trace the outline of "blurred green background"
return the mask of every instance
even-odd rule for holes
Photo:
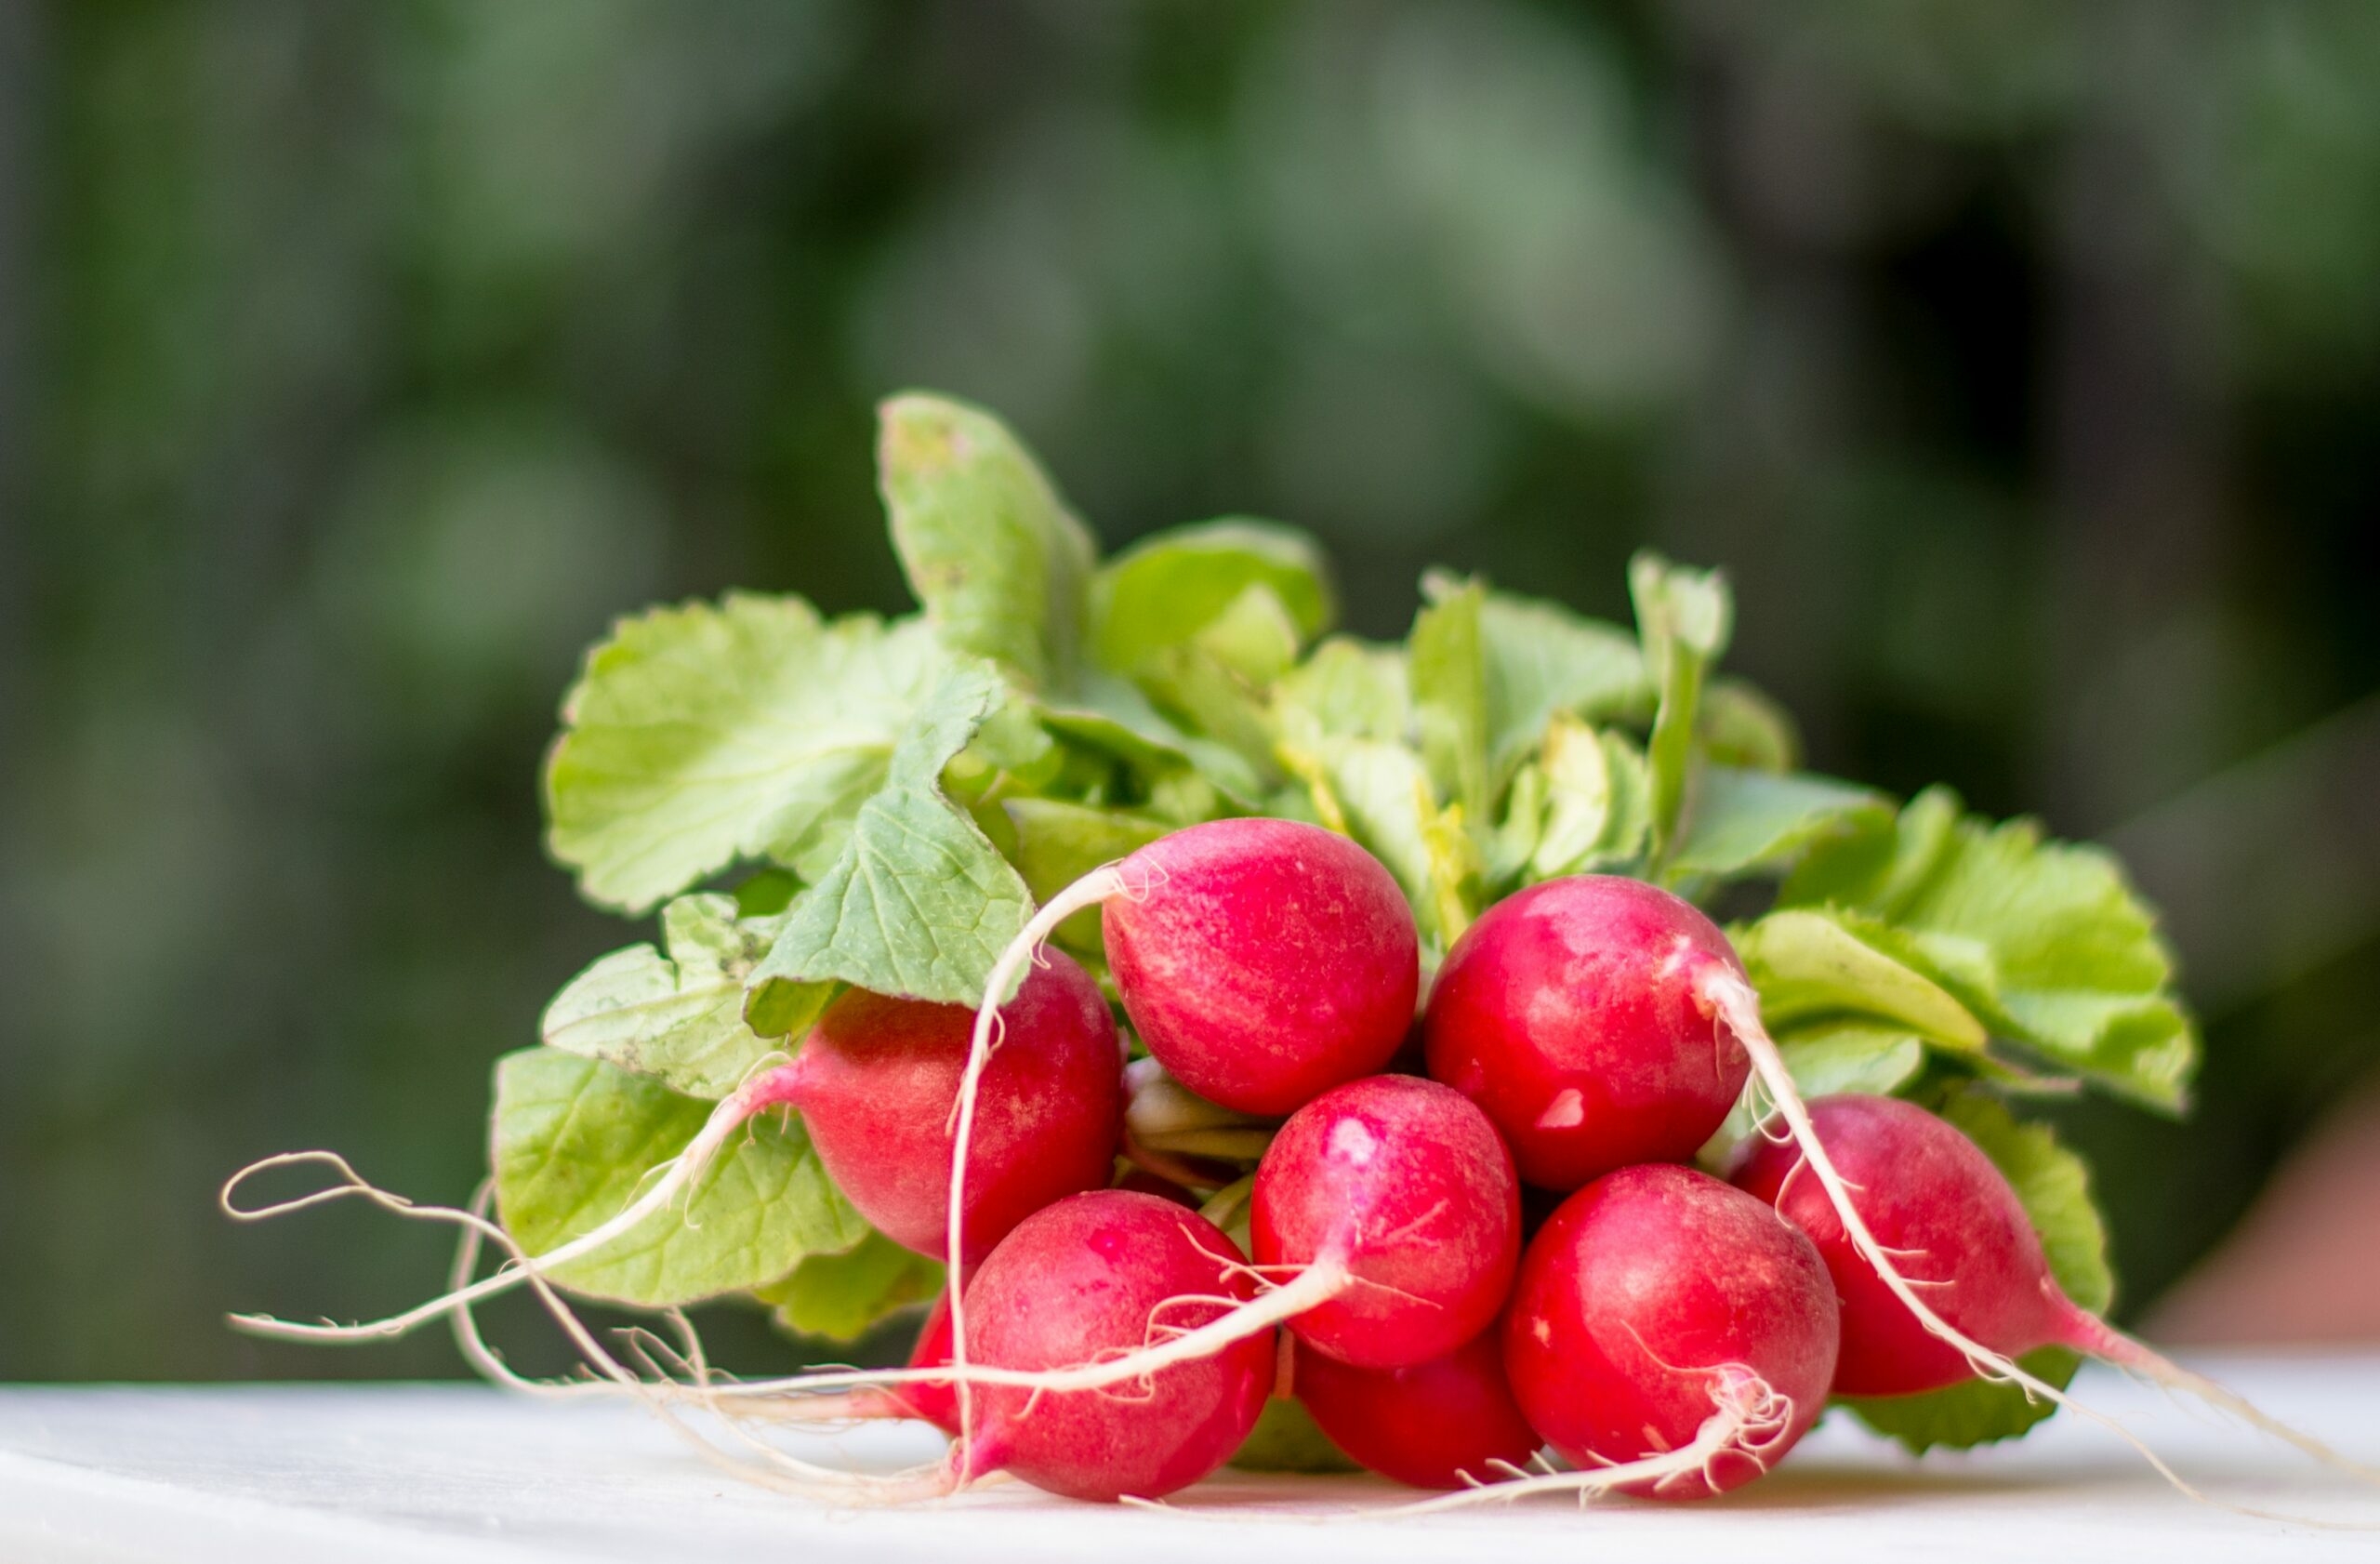
[[[1707,0],[1673,4],[582,0],[0,4],[0,1378],[456,1373],[443,1339],[337,1354],[245,1342],[219,1323],[234,1306],[355,1317],[424,1295],[443,1271],[443,1240],[358,1212],[237,1230],[213,1213],[218,1181],[259,1153],[326,1144],[391,1187],[456,1200],[479,1176],[487,1073],[567,974],[636,934],[581,907],[540,853],[535,771],[577,652],[620,611],[734,584],[802,590],[828,610],[905,606],[871,488],[871,403],[912,383],[978,398],[1015,422],[1111,547],[1161,524],[1236,510],[1304,524],[1335,550],[1355,629],[1400,633],[1428,562],[1624,618],[1621,562],[1641,542],[1732,571],[1742,604],[1736,662],[1802,715],[1817,765],[1904,789],[1946,777],[1981,806],[2117,842],[2167,914],[2211,1033],[2199,1120],[2187,1130],[2087,1106],[2060,1114],[2097,1163],[2135,1307],[2218,1240],[2290,1145],[2380,1056],[2368,995],[2380,906],[2380,7],[2369,4]]]

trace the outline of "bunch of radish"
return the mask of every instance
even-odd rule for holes
[[[1318,547],[1293,529],[1234,518],[1161,532],[1108,559],[1020,441],[985,411],[920,392],[887,401],[878,457],[893,549],[919,600],[914,616],[826,617],[794,593],[662,606],[615,624],[572,686],[544,775],[549,847],[595,905],[661,919],[662,940],[610,952],[564,985],[531,1048],[499,1062],[484,1204],[422,1206],[372,1186],[329,1151],[267,1159],[231,1179],[223,1206],[249,1221],[350,1196],[465,1233],[449,1292],[397,1315],[354,1325],[238,1317],[260,1335],[365,1342],[443,1320],[489,1377],[544,1395],[638,1397],[709,1457],[792,1491],[861,1504],[936,1495],[1005,1477],[1086,1500],[1160,1500],[1230,1463],[1301,1465],[1344,1456],[1453,1505],[1553,1491],[1689,1499],[1739,1488],[1776,1466],[1835,1398],[1915,1446],[1949,1420],[1931,1393],[1980,1378],[2006,1386],[1958,1443],[2021,1432],[2032,1399],[2074,1406],[2030,1353],[2069,1348],[2189,1392],[2336,1464],[2336,1455],[2113,1330],[2059,1286],[2044,1233],[2089,1305],[2100,1232],[2075,1162],[2037,1125],[2011,1134],[2071,1179],[2072,1200],[2027,1210],[2042,1181],[1971,1110],[1988,1089],[2099,1084],[2178,1113],[2198,1048],[2153,917],[2105,854],[1972,815],[1943,788],[1907,801],[1801,770],[1791,719],[1751,684],[1715,674],[1735,615],[1726,578],[1641,553],[1628,570],[1636,631],[1434,572],[1404,646],[1331,634],[1334,597]],[[799,1334],[845,1340],[940,1290],[908,1365],[734,1380],[713,1370],[681,1306],[740,1295]],[[807,1462],[773,1436],[782,1424],[914,1418],[951,1436],[945,1459],[888,1478]],[[533,1288],[592,1372],[577,1383],[524,1381],[477,1333],[479,1302]],[[602,1339],[574,1309],[586,1297],[663,1312],[675,1330]],[[327,1167],[333,1184],[261,1208],[242,1203],[254,1173]],[[1803,1096],[1788,1063],[1941,1105],[1888,1096]],[[1728,936],[1686,898],[1767,909]]]
[[[1294,1398],[1341,1450],[1386,1478],[1454,1491],[1418,1509],[1557,1491],[1689,1500],[1742,1487],[1776,1466],[1837,1395],[1911,1396],[1984,1374],[2070,1405],[2015,1359],[2047,1345],[2095,1355],[2205,1398],[2337,1465],[2353,1465],[2107,1325],[2060,1292],[2016,1190],[1959,1129],[1908,1101],[1854,1094],[1802,1101],[1724,932],[1683,898],[1633,878],[1586,874],[1539,883],[1488,908],[1450,948],[1423,1000],[1416,924],[1389,871],[1344,836],[1290,820],[1235,817],[1175,831],[1054,895],[1000,957],[980,1010],[849,991],[823,1013],[791,1061],[751,1078],[626,1211],[569,1243],[387,1320],[356,1327],[249,1320],[280,1334],[345,1339],[399,1332],[528,1279],[549,1294],[552,1268],[602,1249],[687,1190],[739,1127],[781,1104],[798,1107],[831,1177],[877,1229],[966,1278],[937,1301],[906,1369],[828,1372],[694,1390],[694,1398],[777,1420],[921,1419],[953,1436],[947,1461],[887,1497],[944,1494],[999,1473],[1081,1500],[1159,1499],[1212,1474],[1248,1440],[1270,1398]],[[1151,1060],[1213,1107],[1273,1127],[1247,1194],[1245,1244],[1197,1211],[1194,1192],[1123,1161],[1127,1044],[1098,982],[1043,941],[1064,918],[1097,905],[1119,1008]],[[1691,1165],[1752,1081],[1773,1110],[1721,1178]],[[573,1322],[574,1335],[624,1388],[645,1388]],[[1560,1199],[1525,1231],[1523,1183]]]
[[[1989,1373],[2059,1398],[2013,1359],[2056,1343],[2221,1396],[2065,1299],[2013,1188],[1958,1129],[1909,1102],[1856,1095],[1801,1102],[1726,935],[1688,902],[1642,881],[1590,874],[1541,883],[1490,908],[1450,949],[1418,1016],[1427,1075],[1390,1073],[1415,1025],[1420,951],[1412,919],[1388,871],[1342,836],[1289,821],[1234,818],[1181,830],[1092,875],[1043,908],[994,972],[993,998],[1026,970],[1013,999],[978,1013],[853,993],[826,1014],[795,1062],[758,1080],[722,1122],[775,1100],[800,1103],[833,1175],[880,1230],[969,1267],[937,1306],[907,1372],[816,1373],[760,1387],[826,1417],[919,1417],[955,1437],[939,1491],[1001,1471],[1080,1499],[1160,1498],[1215,1471],[1250,1435],[1269,1397],[1292,1397],[1364,1466],[1463,1502],[1556,1489],[1686,1499],[1734,1490],[1770,1470],[1818,1419],[1831,1393],[1899,1396]],[[1122,1012],[1153,1059],[1223,1108],[1283,1117],[1253,1175],[1246,1249],[1180,1198],[1105,1185],[1118,1139],[1119,1036],[1089,975],[1039,943],[1061,920],[1097,903]],[[1689,1165],[1757,1073],[1778,1113],[1724,1181]],[[1522,1182],[1562,1198],[1532,1235],[1524,1232]]]

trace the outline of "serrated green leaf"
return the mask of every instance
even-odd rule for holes
[[[1322,554],[1311,537],[1296,529],[1245,518],[1230,518],[1160,532],[1123,551],[1096,573],[1091,590],[1091,646],[1098,663],[1112,673],[1133,674],[1156,653],[1190,642],[1255,586],[1264,587],[1283,610],[1300,645],[1328,631],[1336,609]]]
[[[739,859],[772,858],[809,880],[833,860],[862,802],[880,786],[896,738],[949,663],[921,621],[887,625],[866,615],[824,623],[803,600],[730,593],[718,606],[695,602],[624,619],[590,654],[563,707],[563,729],[544,769],[549,845],[555,857],[577,871],[582,894],[604,905],[638,913]]]
[[[1649,784],[1644,754],[1617,732],[1595,730],[1563,715],[1549,723],[1540,762],[1544,779],[1545,802],[1542,826],[1528,867],[1531,879],[1541,880],[1607,868],[1634,861],[1644,852],[1650,821]]]
[[[1735,933],[1734,946],[1760,996],[1764,1016],[1779,1031],[1805,1025],[1813,1018],[1872,1018],[1912,1030],[1938,1046],[1967,1053],[1980,1052],[1989,1039],[1984,1024],[1930,974],[1932,965],[1893,927],[1835,908],[1779,910]]]
[[[1593,724],[1643,720],[1654,710],[1654,689],[1636,640],[1619,627],[1585,617],[1560,604],[1491,590],[1480,604],[1479,625],[1484,668],[1486,721],[1490,794],[1498,793],[1547,732],[1548,723],[1558,712]],[[1437,577],[1425,578],[1425,593],[1434,590]]]
[[[716,1105],[672,1091],[656,1080],[556,1049],[536,1048],[508,1055],[497,1066],[491,1158],[500,1222],[531,1254],[547,1253],[620,1213],[642,1186],[652,1169],[682,1149],[703,1125]],[[705,1173],[691,1201],[653,1215],[603,1251],[559,1268],[555,1279],[576,1292],[640,1306],[673,1306],[774,1281],[813,1253],[841,1252],[866,1237],[866,1224],[833,1187],[798,1121],[773,1113],[753,1120]]]
[[[912,589],[944,643],[959,652],[991,658],[1036,690],[1064,684],[1078,657],[1096,545],[1021,442],[996,417],[966,404],[932,394],[909,393],[889,399],[879,409],[879,479],[896,551]]]
[[[1002,805],[1014,828],[1015,842],[1011,858],[1036,901],[1044,902],[1096,868],[1124,857],[1169,832],[1169,825],[1133,814],[1051,800],[1014,799]],[[1078,951],[1097,953],[1103,950],[1099,910],[1085,908],[1060,924],[1055,934],[1061,944]]]
[[[2113,857],[2097,848],[2044,840],[2037,822],[2019,820],[1997,826],[1960,815],[1954,795],[1934,789],[1906,806],[1895,827],[1820,845],[1783,885],[1780,907],[1827,905],[1866,914],[1895,926],[1928,961],[1933,974],[1997,1036],[2166,1112],[2181,1108],[2197,1055],[2195,1029],[2171,992],[2174,964],[2148,909],[2133,895]]]
[[[1664,869],[1670,879],[1696,875],[1724,878],[1781,869],[1823,838],[1884,823],[1893,812],[1884,798],[1871,789],[1809,774],[1780,774],[1708,763],[1696,772],[1677,840]]]
[[[896,1312],[930,1302],[942,1291],[946,1274],[943,1263],[906,1249],[871,1228],[858,1244],[841,1253],[806,1255],[788,1276],[754,1291],[759,1301],[773,1307],[778,1325],[794,1333],[842,1343],[854,1341]]]
[[[1408,640],[1407,657],[1417,738],[1439,797],[1461,803],[1474,819],[1485,815],[1488,800],[1487,682],[1481,620],[1486,591],[1476,581],[1460,584],[1441,582],[1431,602],[1417,616]]]
[[[1677,566],[1646,550],[1630,562],[1630,588],[1637,617],[1644,662],[1659,697],[1646,749],[1652,798],[1651,843],[1656,865],[1664,862],[1674,849],[1693,768],[1695,737],[1704,683],[1710,669],[1725,650],[1732,630],[1732,601],[1722,575]]]
[[[545,1044],[652,1077],[688,1095],[715,1100],[730,1093],[774,1045],[755,1033],[744,1018],[746,979],[776,935],[782,918],[738,921],[736,900],[724,895],[699,895],[679,897],[664,908],[662,948],[641,943],[604,956],[570,981],[548,1006],[540,1028]]]
[[[998,953],[1023,926],[1032,905],[1025,886],[970,815],[940,792],[940,771],[1003,697],[1001,682],[979,664],[954,670],[920,709],[894,754],[885,787],[862,807],[841,857],[790,906],[778,939],[751,976],[756,996],[774,985],[842,982],[880,993],[972,1005],[979,1001]]]
[[[2069,1299],[2095,1314],[2104,1314],[2113,1299],[2113,1277],[2106,1258],[2106,1232],[2090,1195],[2088,1170],[2078,1157],[2062,1147],[2045,1126],[2019,1122],[1990,1093],[1971,1088],[1952,1092],[1941,1109],[1943,1116],[1975,1140],[2011,1182],[2043,1243],[2052,1272]],[[2055,1412],[2054,1404],[2030,1401],[2020,1387],[1975,1380],[1923,1395],[1884,1398],[1846,1398],[1845,1403],[1867,1425],[1920,1453],[1937,1446],[1960,1450],[2018,1436]],[[2063,1389],[2080,1363],[2074,1353],[2051,1347],[2019,1359],[2029,1372]]]

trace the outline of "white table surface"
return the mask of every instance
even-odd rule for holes
[[[2045,1564],[2332,1557],[2380,1560],[2380,1534],[2248,1519],[2176,1495],[2110,1434],[2064,1414],[2016,1447],[1913,1462],[1835,1416],[1770,1477],[1726,1499],[1686,1505],[1615,1501],[1584,1512],[1559,1499],[1422,1519],[1365,1516],[1411,1493],[1368,1478],[1281,1478],[1226,1473],[1180,1497],[1177,1515],[1060,1502],[1013,1485],[905,1510],[837,1511],[742,1484],[708,1466],[636,1407],[532,1401],[471,1385],[18,1388],[0,1389],[0,1564],[134,1560],[477,1564],[623,1560],[987,1564],[999,1559],[1123,1563],[1508,1558],[1845,1564],[1847,1560],[2038,1559]],[[2219,1497],[2239,1504],[2380,1527],[2380,1491],[2327,1474],[2283,1448],[2096,1370],[2077,1385]],[[2204,1364],[2266,1406],[2369,1461],[2380,1462],[2380,1359],[2216,1359]],[[932,1458],[940,1441],[917,1426],[878,1426],[804,1445],[804,1452],[877,1467]]]

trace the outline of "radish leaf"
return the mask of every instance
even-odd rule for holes
[[[714,1105],[670,1090],[658,1080],[559,1050],[538,1047],[508,1055],[497,1064],[492,1157],[499,1217],[507,1230],[532,1254],[546,1253],[612,1217],[628,1205],[654,1166],[679,1152],[703,1126]],[[671,1306],[776,1280],[812,1253],[846,1251],[866,1236],[867,1227],[829,1182],[798,1120],[773,1113],[750,1121],[703,1176],[691,1200],[655,1213],[604,1250],[560,1267],[555,1279],[576,1292],[646,1306]]]
[[[679,897],[663,908],[663,948],[644,943],[610,953],[573,978],[548,1006],[540,1031],[546,1044],[660,1080],[675,1090],[713,1101],[728,1094],[773,1047],[745,1023],[746,978],[774,941],[783,919],[737,920],[735,899],[717,894]]]
[[[948,662],[922,623],[856,616],[826,624],[803,599],[731,593],[721,603],[659,607],[623,621],[594,649],[563,705],[563,729],[544,771],[550,850],[578,873],[581,891],[595,902],[638,913],[740,859],[771,858],[810,880],[832,862],[862,802],[880,787],[895,740]]]

